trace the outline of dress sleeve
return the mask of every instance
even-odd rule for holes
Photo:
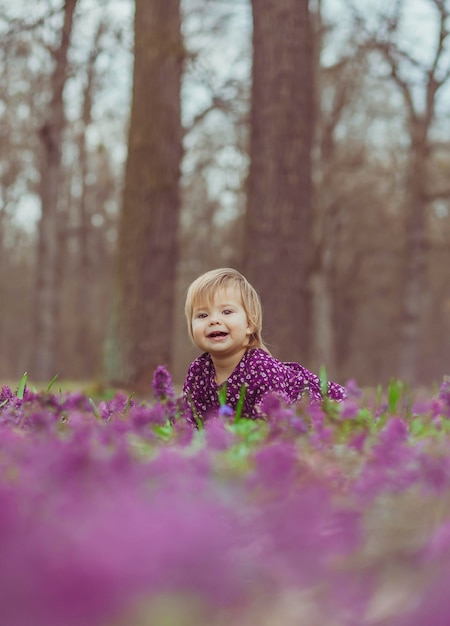
[[[283,364],[270,355],[260,350],[255,350],[252,355],[247,366],[247,400],[246,407],[250,416],[255,417],[261,416],[261,404],[266,396],[270,393],[275,394],[287,403],[291,403],[287,382],[285,370]]]
[[[306,381],[307,389],[312,400],[316,400],[318,401],[322,400],[322,395],[320,378],[316,375],[300,365],[299,367]],[[334,382],[328,381],[327,386],[327,397],[337,401],[342,401],[347,397],[347,393],[344,387]]]
[[[346,388],[334,382],[328,381],[328,397],[332,399],[337,401],[341,401],[347,398],[347,393]]]
[[[184,401],[184,414],[188,422],[194,425],[198,424],[194,416],[194,411],[197,411],[196,404],[196,390],[197,368],[198,370],[197,360],[194,360],[189,367],[182,389],[182,397]]]

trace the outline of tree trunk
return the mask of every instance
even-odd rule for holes
[[[6,282],[4,280],[5,273],[6,257],[4,247],[4,229],[5,213],[3,208],[0,208],[0,293],[5,293]],[[5,325],[4,320],[5,313],[3,310],[0,316],[0,345],[5,347],[7,344],[6,338],[4,330]],[[3,370],[4,364],[3,359],[0,355],[0,375],[5,376]]]
[[[32,376],[39,380],[50,380],[56,373],[56,356],[59,308],[59,274],[61,270],[62,257],[59,244],[59,216],[58,209],[60,195],[61,161],[63,135],[66,122],[64,108],[63,93],[67,77],[68,61],[67,57],[72,29],[74,12],[78,0],[66,0],[64,7],[64,20],[60,45],[53,55],[55,64],[51,82],[52,96],[48,109],[47,121],[42,125],[39,134],[42,146],[40,191],[41,203],[41,215],[38,232],[34,308],[35,321],[32,363]]]
[[[92,210],[89,201],[88,187],[89,161],[89,153],[86,138],[86,134],[92,119],[92,106],[95,88],[96,70],[96,61],[100,51],[100,40],[106,25],[100,21],[94,40],[92,50],[87,62],[86,73],[86,82],[83,92],[82,123],[80,133],[77,138],[79,158],[81,192],[78,205],[78,259],[76,293],[76,312],[77,316],[76,335],[76,344],[78,348],[78,358],[74,363],[74,375],[79,378],[85,378],[87,373],[95,372],[95,361],[96,349],[92,350],[95,334],[93,320],[96,313],[95,308],[95,301],[91,292],[93,283],[95,279],[93,268],[94,242],[92,236],[93,227],[91,222]]]
[[[425,200],[427,161],[428,154],[426,138],[429,130],[424,124],[424,120],[417,118],[412,122],[413,126],[411,132],[412,142],[408,181],[408,200],[405,210],[405,248],[404,271],[400,335],[399,378],[412,384],[417,383],[420,352],[421,325],[423,305],[427,298],[428,285],[427,276],[428,255],[426,231],[426,204]]]
[[[430,134],[436,111],[436,94],[450,78],[450,66],[445,55],[447,40],[450,33],[448,29],[449,10],[444,1],[436,0],[431,2],[437,10],[438,22],[435,44],[430,46],[433,56],[428,66],[424,66],[412,55],[405,54],[403,48],[398,48],[393,36],[399,26],[401,4],[396,5],[397,14],[390,17],[391,28],[388,32],[388,39],[380,41],[375,38],[375,48],[381,51],[391,68],[391,77],[397,85],[404,98],[408,113],[410,144],[410,156],[407,181],[407,200],[405,208],[405,266],[403,283],[400,328],[400,343],[398,375],[411,384],[418,382],[420,350],[421,324],[423,313],[423,303],[426,297],[428,253],[426,242],[427,206],[427,193],[430,180],[429,155]],[[423,68],[421,83],[414,81],[403,71],[401,62],[406,60],[416,68]],[[417,88],[419,84],[423,85],[424,109],[417,104]]]
[[[314,62],[311,24],[307,0],[253,0],[253,57],[250,154],[251,160],[248,182],[248,194],[243,269],[260,294],[265,314],[264,335],[269,347],[278,357],[286,359],[304,359],[308,349],[309,339],[308,267],[310,252],[311,222],[311,151],[314,128],[313,104],[314,98],[313,82]]]
[[[309,278],[311,305],[311,326],[310,360],[311,366],[317,371],[323,364],[329,373],[335,374],[336,366],[334,318],[334,304],[330,281],[330,277],[333,261],[332,244],[336,207],[330,192],[330,183],[332,167],[335,157],[335,130],[345,103],[345,98],[334,96],[332,110],[328,118],[322,106],[321,82],[321,58],[323,25],[322,20],[322,1],[318,0],[314,17],[315,27],[314,32],[315,52],[314,56],[315,88],[316,118],[315,149],[317,161],[314,165],[315,175],[315,183],[313,187],[313,209],[312,232],[313,257]],[[339,85],[335,91],[347,91],[346,87]]]
[[[311,303],[311,361],[313,369],[318,369],[321,365],[325,366],[328,372],[332,372],[335,377],[336,369],[335,346],[335,336],[333,322],[333,301],[328,278],[327,264],[326,259],[321,259],[316,271],[313,271],[310,277]]]
[[[177,259],[177,236],[180,204],[179,183],[182,152],[182,133],[180,109],[181,76],[184,52],[181,34],[179,0],[136,0],[134,82],[124,194],[119,232],[117,285],[113,340],[109,350],[108,374],[111,379],[134,389],[150,389],[153,369],[161,363],[171,368],[174,332],[175,279]]]

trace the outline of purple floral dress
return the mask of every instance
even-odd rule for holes
[[[254,348],[246,352],[226,382],[226,403],[235,410],[243,384],[246,390],[242,414],[247,417],[257,417],[261,414],[259,408],[262,401],[269,392],[276,392],[289,404],[295,403],[307,393],[314,400],[320,400],[322,396],[319,378],[298,363],[287,363],[281,362],[261,348]],[[218,390],[220,386],[215,381],[215,371],[212,359],[209,353],[203,353],[191,363],[183,388],[183,393],[188,405],[188,415],[193,413],[192,408],[203,419],[217,413],[219,406]],[[328,382],[328,397],[340,401],[346,397],[346,389],[334,382]]]

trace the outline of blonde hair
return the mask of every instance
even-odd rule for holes
[[[262,339],[262,308],[260,298],[256,291],[243,275],[236,270],[231,268],[220,268],[204,273],[192,282],[187,291],[185,306],[185,313],[189,336],[194,343],[192,328],[192,317],[194,309],[200,304],[211,301],[215,293],[219,290],[231,287],[236,288],[240,294],[244,310],[246,314],[250,326],[253,330],[250,336],[248,347],[255,348],[261,348],[268,351],[264,345]]]

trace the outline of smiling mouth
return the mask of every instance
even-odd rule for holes
[[[208,335],[208,338],[214,338],[223,337],[227,336],[228,333],[220,331],[216,331],[211,333]]]

